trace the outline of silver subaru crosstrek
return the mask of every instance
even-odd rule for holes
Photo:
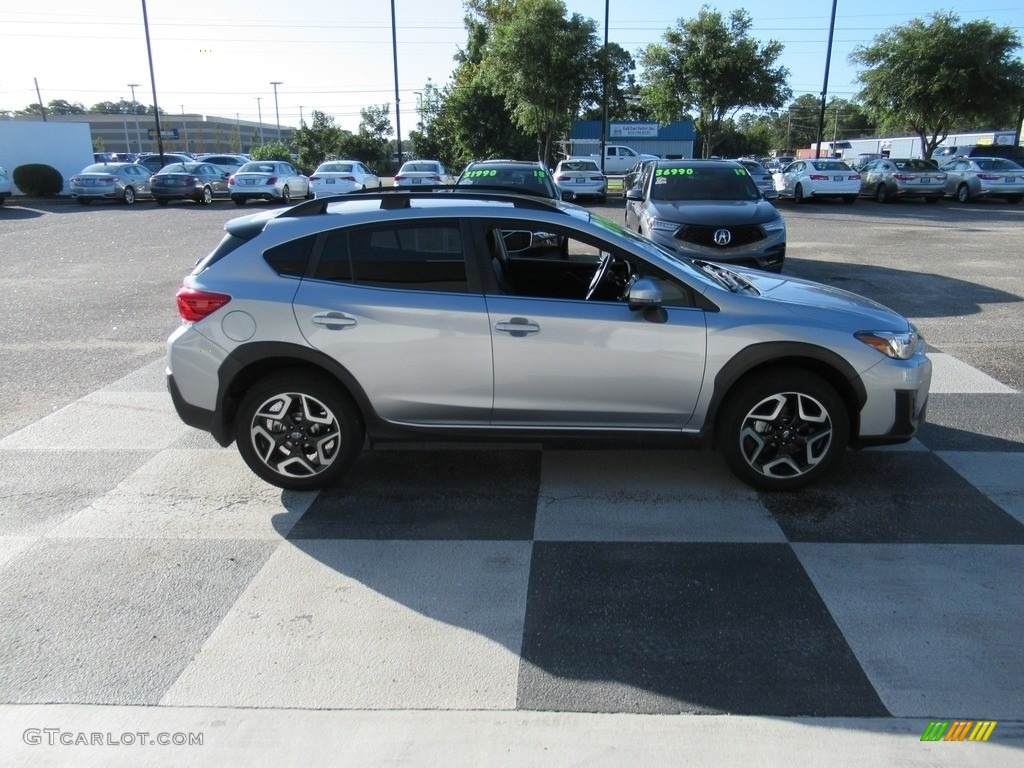
[[[440,192],[384,190],[316,200],[232,220],[220,245],[199,261],[176,295],[183,324],[169,337],[167,378],[179,416],[226,446],[236,440],[243,459],[259,477],[282,488],[306,490],[333,484],[350,468],[366,441],[476,439],[548,441],[599,439],[646,445],[682,442],[717,447],[736,476],[759,489],[792,490],[821,478],[852,447],[906,442],[923,422],[932,370],[920,334],[906,318],[868,299],[824,285],[680,256],[589,211],[558,201],[454,187]]]

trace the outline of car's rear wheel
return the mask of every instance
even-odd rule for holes
[[[134,204],[136,197],[134,188],[129,186],[130,187],[126,187],[123,193],[123,201],[126,205],[130,205]]]
[[[167,198],[158,197],[154,199],[158,206],[164,206],[168,205],[168,201],[169,202]]]
[[[246,199],[241,197],[231,197],[232,201],[239,206],[244,206],[246,203]]]
[[[794,190],[794,200],[797,204],[806,202],[806,198],[804,196],[802,185],[798,184]]]
[[[781,367],[760,372],[740,384],[724,405],[717,427],[717,442],[727,464],[737,477],[756,488],[782,491],[793,490],[817,481],[839,460],[849,441],[849,419],[846,406],[834,388],[817,375],[799,368]]]
[[[961,203],[967,203],[971,201],[971,196],[969,188],[967,184],[961,184],[957,189],[957,200]]]
[[[207,205],[211,204],[213,200],[213,196],[212,189],[208,186],[204,186],[202,193],[200,201],[199,199],[200,204]]]
[[[236,415],[236,438],[241,456],[253,472],[271,484],[290,490],[312,490],[329,486],[340,479],[356,459],[363,445],[364,429],[358,410],[337,384],[323,376],[302,371],[284,371],[267,377],[251,388],[242,399]]]
[[[883,204],[889,202],[890,198],[887,187],[884,183],[880,183],[877,187],[875,193],[875,197],[876,201]]]
[[[282,200],[285,204],[289,204],[291,201],[291,194],[289,186],[285,185],[282,191]]]

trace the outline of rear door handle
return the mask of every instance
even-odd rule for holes
[[[540,326],[523,317],[514,317],[509,320],[498,322],[495,326],[495,330],[508,333],[513,336],[520,337],[539,332]]]
[[[335,311],[328,311],[313,315],[312,320],[314,324],[325,328],[329,330],[340,330],[357,325],[356,319],[349,317],[343,313]]]

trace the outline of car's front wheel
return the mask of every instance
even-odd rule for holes
[[[282,488],[299,491],[319,489],[336,483],[352,465],[363,446],[364,428],[358,410],[337,384],[323,376],[300,371],[285,371],[267,377],[251,388],[242,399],[235,420],[239,453],[252,471],[267,482]]]
[[[794,201],[799,204],[803,203],[807,200],[804,196],[803,189],[801,185],[797,184],[794,190]]]
[[[130,205],[134,204],[136,198],[135,191],[133,187],[125,187],[123,194],[123,201],[126,205]]]
[[[956,195],[957,199],[960,203],[967,203],[971,201],[971,196],[969,188],[967,184],[961,184],[957,189]]]
[[[818,376],[800,368],[781,367],[761,372],[738,385],[725,404],[717,425],[717,443],[728,466],[738,478],[759,489],[785,491],[794,490],[817,481],[838,461],[849,441],[849,419],[846,406],[834,388]]]
[[[291,202],[291,194],[289,186],[285,185],[282,191],[281,199],[283,203],[288,204]]]
[[[883,204],[889,202],[890,198],[887,187],[884,183],[880,183],[876,189],[875,196],[876,201]]]

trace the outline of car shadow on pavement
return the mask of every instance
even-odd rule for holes
[[[1024,298],[983,284],[937,274],[854,263],[791,258],[786,259],[784,275],[811,280],[868,297],[909,318],[956,317],[980,313],[985,305],[1020,303]]]

